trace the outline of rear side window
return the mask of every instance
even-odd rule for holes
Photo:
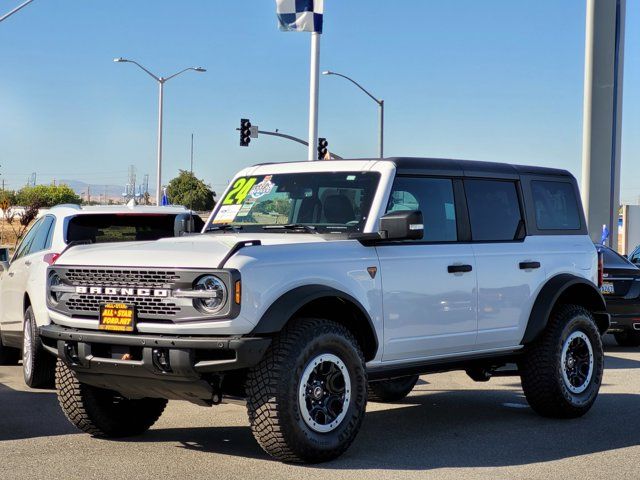
[[[465,180],[464,184],[467,198],[472,234],[472,240],[477,241],[511,241],[517,239],[524,224],[523,223],[519,201],[515,183],[510,181],[486,180]]]
[[[52,228],[54,221],[54,217],[50,216],[45,216],[34,237],[29,249],[30,254],[47,249],[50,245],[49,241],[50,237],[50,232]]]
[[[581,228],[580,214],[573,184],[566,182],[540,181],[532,181],[531,185],[535,211],[536,225],[539,230],[577,230]]]
[[[394,183],[389,202],[386,212],[416,210],[420,210],[423,215],[424,232],[422,241],[433,242],[451,242],[457,240],[457,230],[452,179],[436,178],[406,177],[397,177]]]

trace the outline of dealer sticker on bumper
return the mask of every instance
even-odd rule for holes
[[[100,305],[99,329],[102,330],[118,332],[133,332],[135,327],[135,306],[122,303],[108,303]]]

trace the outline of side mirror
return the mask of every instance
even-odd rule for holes
[[[193,216],[191,213],[181,213],[176,216],[174,223],[174,236],[177,237],[183,236],[185,234],[194,232],[195,228]]]
[[[382,238],[389,240],[419,240],[423,238],[424,229],[423,222],[423,216],[421,211],[395,211],[385,214],[380,220],[380,229]]]
[[[0,273],[1,273],[8,270],[9,268],[9,262],[5,260],[1,260],[3,261],[0,261]]]
[[[10,257],[9,256],[9,248],[7,247],[0,247],[0,262],[8,262]]]

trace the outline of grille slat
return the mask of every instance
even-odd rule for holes
[[[180,276],[175,271],[163,270],[156,270],[96,269],[76,269],[72,268],[65,271],[65,278],[67,282],[73,285],[112,286],[116,285],[122,287],[155,288],[159,288],[168,287],[180,279]]]
[[[64,283],[75,286],[115,287],[122,288],[172,288],[182,279],[177,271],[170,270],[142,269],[86,268],[68,268],[60,271],[61,277]],[[139,318],[175,318],[183,309],[171,299],[150,296],[124,295],[71,294],[64,299],[64,303],[69,312],[75,315],[98,317],[101,304],[117,302],[135,304],[137,313]]]
[[[142,316],[147,315],[174,316],[182,309],[174,303],[159,298],[147,297],[125,296],[106,296],[84,295],[74,295],[66,301],[67,308],[71,311],[78,313],[83,312],[88,312],[97,316],[101,303],[131,303],[135,304],[138,315]]]

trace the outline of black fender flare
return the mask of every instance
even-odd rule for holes
[[[605,333],[609,326],[609,316],[606,312],[606,303],[597,286],[587,279],[570,274],[560,274],[550,278],[540,291],[535,301],[530,314],[528,323],[521,343],[525,345],[534,341],[544,330],[554,307],[561,298],[568,294],[580,294],[580,299],[570,302],[585,306],[592,312],[601,333]]]
[[[379,346],[376,330],[369,314],[362,304],[352,296],[340,290],[320,284],[312,284],[295,288],[285,293],[272,303],[249,335],[268,335],[280,332],[294,315],[313,301],[332,298],[356,309],[356,313],[368,322],[368,332],[361,332],[369,341],[370,345],[362,345],[366,360],[374,358]]]

